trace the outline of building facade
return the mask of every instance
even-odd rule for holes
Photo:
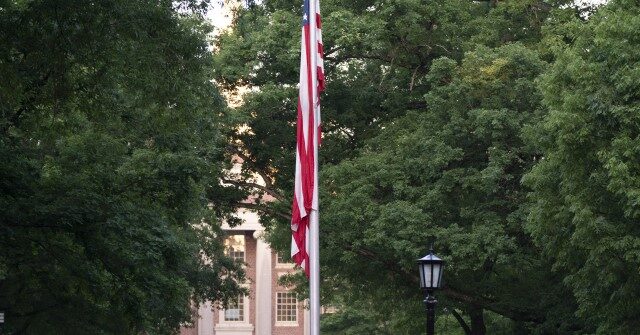
[[[250,291],[248,295],[239,297],[237,301],[233,303],[225,309],[218,308],[209,303],[199,306],[197,319],[193,328],[182,328],[180,335],[308,335],[308,312],[291,289],[280,285],[278,281],[280,276],[295,271],[293,265],[271,250],[268,244],[262,239],[263,229],[258,221],[258,217],[255,213],[248,211],[240,211],[239,216],[245,221],[242,225],[234,227],[222,226],[228,235],[225,241],[225,245],[228,256],[245,263],[247,278],[246,286]]]
[[[278,278],[284,274],[294,271],[293,264],[287,263],[272,250],[262,237],[264,229],[259,223],[257,213],[242,209],[237,215],[243,220],[243,224],[235,227],[223,226],[228,236],[225,242],[228,255],[245,263],[247,278],[246,286],[250,292],[248,296],[238,297],[238,301],[224,309],[220,309],[210,303],[206,303],[198,307],[194,327],[182,327],[179,335],[309,335],[308,312],[291,289],[278,285]],[[214,33],[216,35],[230,27],[235,9],[243,3],[239,1],[223,0],[209,10],[208,18],[215,28]],[[245,86],[233,92],[222,92],[230,107],[240,106],[242,94],[248,90]],[[242,159],[234,156],[234,168],[230,170],[231,175],[240,173]],[[258,184],[265,185],[259,176],[254,176]]]

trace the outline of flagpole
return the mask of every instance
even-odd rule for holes
[[[313,209],[310,214],[310,253],[309,257],[310,261],[310,335],[320,335],[320,291],[319,268],[319,212]]]
[[[319,212],[317,206],[311,210],[309,221],[310,227],[309,249],[310,280],[310,335],[320,335],[320,281],[319,258]],[[319,111],[320,106],[318,98],[318,80],[316,71],[318,58],[317,39],[317,19],[316,15],[318,2],[320,0],[310,0],[310,7],[313,13],[310,17],[310,32],[312,44],[311,71],[313,87],[313,100],[314,104],[313,108],[316,128],[319,124]],[[318,199],[319,179],[318,175],[319,169],[318,151],[319,149],[318,136],[314,136],[314,175],[314,205],[318,206]]]
[[[320,335],[320,281],[319,258],[319,212],[317,206],[311,210],[309,221],[310,227],[309,249],[310,269],[310,335]],[[318,110],[320,106],[318,99],[317,74],[316,70],[317,66],[317,23],[316,10],[317,0],[310,0],[310,7],[313,8],[313,15],[310,15],[311,36],[312,46],[311,69],[313,87],[314,115],[316,120],[315,125],[318,126],[319,116]],[[314,136],[314,170],[314,204],[318,206],[318,199],[319,179],[318,174],[319,170],[318,149],[318,136]]]

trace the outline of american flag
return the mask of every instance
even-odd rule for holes
[[[309,278],[309,227],[311,211],[318,211],[318,178],[317,174],[318,148],[321,133],[320,122],[320,102],[319,95],[324,89],[323,44],[322,46],[319,0],[304,0],[302,26],[300,74],[298,109],[297,120],[297,141],[295,183],[291,225],[292,233],[291,255],[295,263],[304,269]]]

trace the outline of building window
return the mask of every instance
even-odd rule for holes
[[[243,235],[230,235],[225,241],[225,248],[226,254],[236,262],[245,262],[245,249],[246,251],[245,236]]]
[[[290,262],[287,259],[286,260],[282,254],[278,253],[278,264],[285,264]]]
[[[294,263],[292,263],[292,260],[290,256],[277,253],[276,256],[276,268],[282,268],[291,269],[294,267]]]
[[[244,302],[245,296],[239,296],[237,302],[230,302],[226,309],[224,311],[224,321],[241,322],[245,320],[244,309]]]
[[[297,298],[297,294],[292,292],[277,292],[276,311],[276,322],[297,322],[297,311],[298,305]]]

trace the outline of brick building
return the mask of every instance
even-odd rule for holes
[[[225,244],[229,256],[246,263],[246,271],[248,280],[246,286],[250,291],[249,296],[239,297],[238,302],[226,309],[218,309],[208,303],[198,307],[199,316],[194,327],[181,329],[180,335],[308,335],[308,313],[302,302],[298,302],[297,297],[289,288],[280,286],[277,281],[280,275],[293,271],[293,264],[285,262],[282,257],[278,256],[261,237],[263,230],[262,226],[258,223],[258,217],[255,213],[248,211],[243,211],[238,214],[244,219],[244,223],[236,227],[223,227],[228,234]]]
[[[197,320],[193,328],[182,328],[179,335],[309,335],[308,312],[290,289],[278,285],[278,276],[293,271],[293,264],[284,262],[261,237],[264,229],[259,223],[257,214],[250,211],[241,211],[237,214],[245,221],[242,225],[231,228],[227,226],[222,228],[229,234],[226,244],[228,255],[242,261],[246,264],[247,281],[246,286],[250,291],[249,296],[239,297],[238,303],[226,309],[218,309],[209,303],[199,306]],[[243,2],[226,0],[222,0],[223,6],[217,6],[209,11],[208,18],[214,26],[216,35],[230,27],[234,10]],[[223,92],[229,105],[233,107],[240,104],[242,93],[248,90],[242,86],[235,92]],[[239,173],[242,159],[234,156],[234,166],[230,174]],[[260,177],[256,176],[257,183],[264,185]]]

